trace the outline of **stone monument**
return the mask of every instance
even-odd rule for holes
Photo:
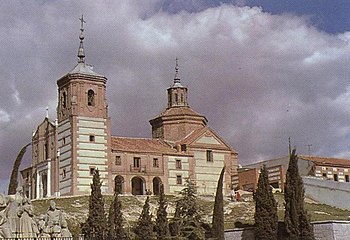
[[[66,219],[65,219],[64,215],[61,211],[61,210],[57,209],[56,204],[53,200],[52,201],[51,199],[49,208],[44,219],[39,220],[38,225],[40,226],[39,228],[42,232],[38,233],[40,237],[70,237],[72,236],[68,228]]]
[[[62,211],[56,208],[56,204],[52,199],[50,202],[50,206],[46,214],[42,214],[35,218],[33,207],[29,199],[24,196],[22,188],[18,187],[15,195],[6,196],[0,193],[0,239],[13,238],[24,239],[42,237],[65,237],[69,238],[73,236],[69,231],[67,222]]]

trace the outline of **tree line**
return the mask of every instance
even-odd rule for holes
[[[150,212],[149,197],[148,195],[138,220],[131,229],[131,231],[126,231],[123,225],[123,216],[121,202],[116,190],[113,201],[109,210],[108,219],[106,216],[104,208],[104,199],[101,192],[101,186],[102,184],[98,170],[94,171],[91,187],[91,194],[89,202],[89,213],[86,222],[82,224],[82,232],[87,240],[115,240],[119,239],[123,240],[132,239],[148,240],[153,239],[165,240],[176,239],[209,239],[224,240],[224,224],[223,193],[222,191],[225,166],[221,172],[218,182],[213,212],[212,224],[210,225],[204,222],[202,218],[202,210],[197,201],[196,183],[191,179],[187,179],[185,187],[180,193],[181,197],[176,202],[175,212],[173,218],[168,218],[167,211],[168,204],[164,192],[164,186],[160,185],[160,191],[157,202],[158,206],[154,222]],[[298,170],[298,159],[295,149],[290,153],[289,165],[286,175],[286,180],[284,189],[285,209],[284,223],[279,225],[277,213],[277,204],[274,198],[268,178],[268,171],[265,165],[261,168],[258,181],[257,189],[254,193],[253,197],[255,201],[255,215],[254,234],[256,240],[275,240],[279,239],[298,240],[314,240],[313,229],[308,215],[304,207],[304,189],[302,179]]]
[[[93,181],[91,185],[91,194],[89,200],[89,211],[87,220],[82,224],[81,229],[86,240],[122,240],[135,239],[144,240],[157,239],[161,240],[174,239],[213,239],[224,240],[224,226],[223,195],[222,191],[225,166],[221,172],[218,182],[213,215],[213,222],[212,227],[203,221],[202,216],[202,210],[197,201],[196,183],[190,178],[186,179],[186,184],[184,188],[180,193],[181,197],[176,202],[174,217],[169,219],[167,213],[167,208],[168,204],[164,192],[164,187],[161,183],[157,203],[158,206],[154,222],[150,212],[149,195],[146,199],[141,213],[137,221],[131,229],[131,231],[127,231],[123,225],[123,215],[121,202],[118,193],[120,191],[115,191],[114,198],[108,212],[108,217],[106,216],[104,208],[104,199],[101,190],[102,182],[100,178],[99,170],[95,170],[93,176]]]

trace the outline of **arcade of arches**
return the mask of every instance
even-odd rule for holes
[[[145,195],[150,194],[159,195],[160,191],[160,187],[162,183],[161,179],[158,177],[154,177],[152,181],[152,188],[147,188],[145,179],[140,176],[136,176],[131,179],[130,185],[131,183],[131,191],[132,195]],[[124,178],[120,175],[117,175],[114,180],[115,187],[114,188],[116,193],[121,194],[125,193],[125,182]]]

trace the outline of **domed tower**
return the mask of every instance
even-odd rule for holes
[[[78,53],[78,63],[73,70],[68,73],[57,81],[58,89],[58,104],[57,108],[58,122],[58,134],[57,141],[59,156],[59,191],[61,195],[75,195],[89,192],[92,175],[95,169],[99,169],[102,181],[103,181],[102,191],[106,192],[108,184],[108,162],[110,151],[110,119],[108,116],[108,108],[106,98],[106,86],[107,78],[94,72],[92,66],[85,63],[85,54],[83,44],[84,37],[83,34],[84,30],[83,26],[85,22],[82,16],[81,23],[80,43]]]
[[[207,125],[207,119],[203,116],[191,109],[188,103],[187,97],[188,93],[188,89],[181,84],[181,80],[179,76],[179,70],[178,59],[176,58],[175,74],[174,81],[171,87],[167,89],[168,95],[168,102],[166,110],[154,118],[149,121],[152,127],[152,137],[176,142],[182,139],[195,130],[203,127]]]

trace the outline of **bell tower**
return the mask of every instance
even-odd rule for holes
[[[179,69],[178,60],[176,57],[175,75],[173,84],[167,90],[168,96],[168,100],[167,109],[163,112],[154,118],[149,121],[152,127],[152,137],[166,140],[175,142],[183,138],[193,131],[197,129],[201,128],[207,125],[207,119],[190,108],[187,99],[188,91],[187,87],[183,86],[180,79],[179,74]]]
[[[78,52],[78,63],[71,71],[57,81],[58,89],[58,104],[57,108],[58,124],[58,135],[57,140],[59,160],[59,191],[61,195],[73,195],[86,193],[90,191],[90,184],[94,170],[99,169],[102,182],[103,180],[102,191],[106,192],[108,187],[108,162],[110,151],[110,119],[108,116],[108,107],[106,97],[106,86],[107,78],[94,72],[92,66],[85,63],[85,53],[83,44],[84,36],[84,19],[82,15],[80,19],[81,23],[79,40],[80,38],[80,42]]]
[[[187,87],[184,87],[181,83],[180,76],[179,78],[179,73],[178,58],[176,58],[175,74],[174,81],[173,85],[167,90],[168,92],[168,108],[175,107],[188,107],[187,98]]]

